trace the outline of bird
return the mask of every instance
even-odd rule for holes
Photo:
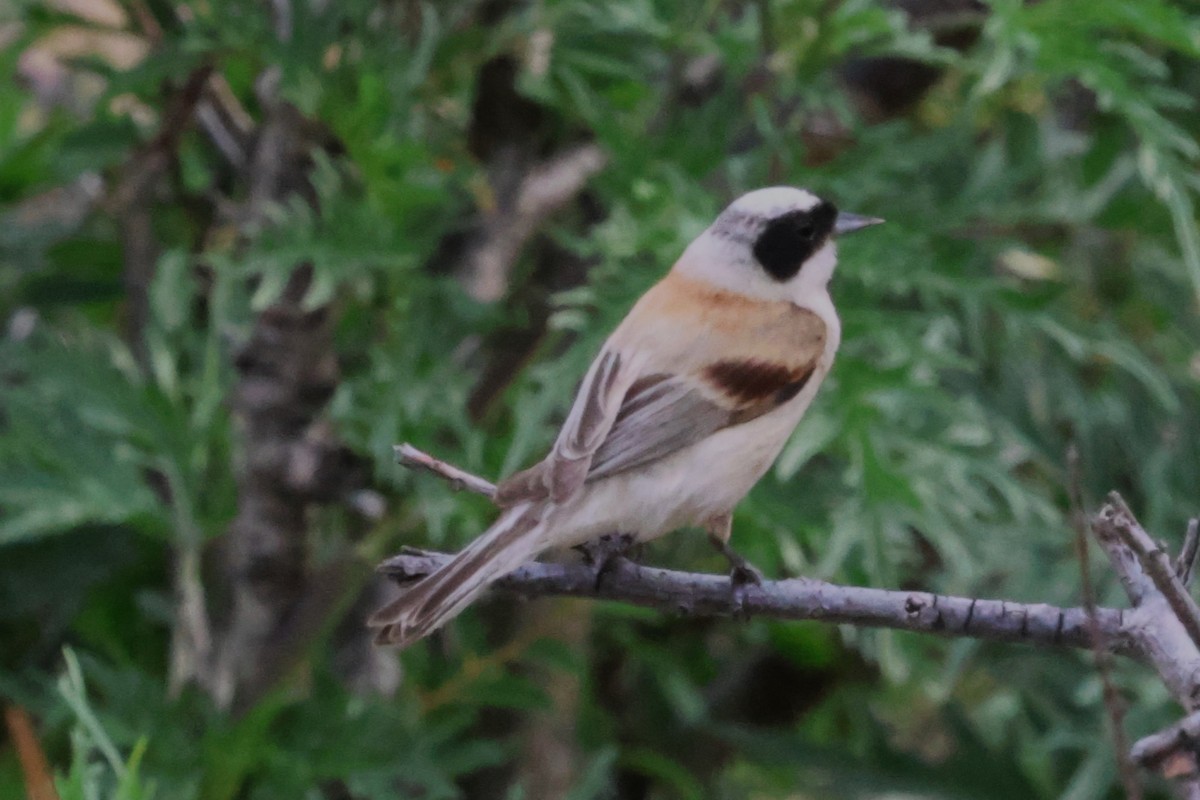
[[[545,459],[499,483],[494,498],[502,513],[492,525],[465,548],[369,618],[377,644],[408,646],[451,620],[493,583],[547,550],[579,547],[606,535],[621,534],[626,544],[646,542],[687,525],[701,528],[730,561],[735,583],[757,582],[757,573],[730,545],[733,509],[773,464],[831,368],[840,343],[842,326],[827,288],[837,263],[837,238],[880,223],[882,219],[844,212],[802,187],[780,186],[752,190],[733,201],[686,249],[664,277],[644,293],[605,342],[584,377],[553,446]]]

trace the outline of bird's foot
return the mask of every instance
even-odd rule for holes
[[[641,551],[635,536],[629,533],[605,534],[575,548],[583,554],[584,562],[593,568],[594,591],[598,592],[604,577],[616,569],[622,560],[636,560]]]
[[[764,574],[730,546],[728,542],[716,536],[710,536],[710,540],[715,548],[721,552],[730,564],[730,586],[733,612],[733,616],[738,619],[745,620],[749,618],[749,613],[745,610],[746,587],[752,585],[761,585],[764,579]]]
[[[749,619],[750,613],[746,609],[746,588],[751,585],[757,586],[761,585],[764,579],[762,572],[752,565],[744,561],[739,565],[733,566],[730,571],[730,581],[733,611],[733,618],[744,621]]]
[[[747,562],[743,561],[739,564],[731,566],[730,575],[731,582],[736,585],[746,586],[747,585],[761,585],[765,578],[762,572],[758,568]]]

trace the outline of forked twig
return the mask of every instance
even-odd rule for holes
[[[1182,584],[1168,553],[1149,536],[1118,493],[1112,491],[1108,497],[1110,503],[1118,512],[1113,518],[1113,529],[1121,539],[1136,555],[1146,573],[1170,606],[1195,644],[1200,648],[1200,609]]]

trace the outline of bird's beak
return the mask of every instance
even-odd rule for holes
[[[836,218],[834,229],[835,234],[840,236],[855,232],[871,226],[883,223],[884,219],[843,212],[839,212]]]

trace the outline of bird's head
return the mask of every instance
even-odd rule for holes
[[[841,212],[833,204],[803,189],[791,187],[772,187],[753,191],[738,198],[723,211],[709,228],[691,244],[678,266],[691,275],[725,288],[763,299],[798,299],[808,292],[824,292],[836,264],[836,238],[884,221],[880,219]]]

